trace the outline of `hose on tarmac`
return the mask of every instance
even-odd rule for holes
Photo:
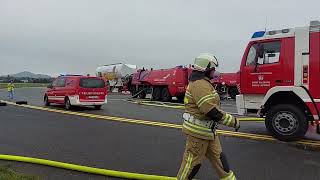
[[[66,163],[55,161],[36,158],[26,157],[20,156],[8,155],[0,154],[0,160],[13,161],[20,162],[29,163],[48,166],[53,167],[64,169],[77,171],[87,173],[99,175],[102,175],[110,177],[123,178],[127,179],[146,180],[176,180],[176,178],[175,177],[171,177],[154,175],[143,174],[126,172],[111,170],[104,169],[91,167]]]

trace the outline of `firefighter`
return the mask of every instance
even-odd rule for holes
[[[13,80],[11,80],[8,84],[7,86],[8,96],[9,99],[13,99],[13,95],[14,87]]]
[[[216,130],[219,124],[235,128],[236,132],[240,127],[239,121],[236,118],[220,109],[220,99],[218,94],[210,82],[210,77],[213,77],[216,67],[218,67],[218,61],[215,56],[208,54],[202,54],[196,58],[192,67],[193,70],[189,78],[189,84],[186,91],[184,100],[185,106],[185,112],[183,115],[183,126],[182,131],[187,135],[186,145],[182,163],[176,179],[180,180],[193,179],[200,167],[205,157],[209,159],[213,167],[221,180],[236,180],[235,174],[230,169],[225,155],[222,151],[221,145]]]

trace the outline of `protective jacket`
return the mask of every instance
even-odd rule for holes
[[[212,139],[215,135],[215,131],[219,124],[223,124],[227,126],[234,127],[236,122],[235,118],[231,115],[225,112],[220,109],[220,99],[219,95],[212,85],[209,78],[207,78],[202,72],[193,71],[190,77],[189,81],[190,81],[186,91],[184,100],[185,106],[185,112],[183,115],[184,122],[183,123],[183,132],[187,134],[198,138],[205,139]]]

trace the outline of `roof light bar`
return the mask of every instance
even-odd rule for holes
[[[252,38],[259,38],[264,36],[265,32],[266,31],[259,31],[255,32],[252,36]]]

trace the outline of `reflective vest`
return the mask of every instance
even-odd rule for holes
[[[14,84],[10,83],[7,85],[7,90],[9,91],[13,91],[14,89]]]

